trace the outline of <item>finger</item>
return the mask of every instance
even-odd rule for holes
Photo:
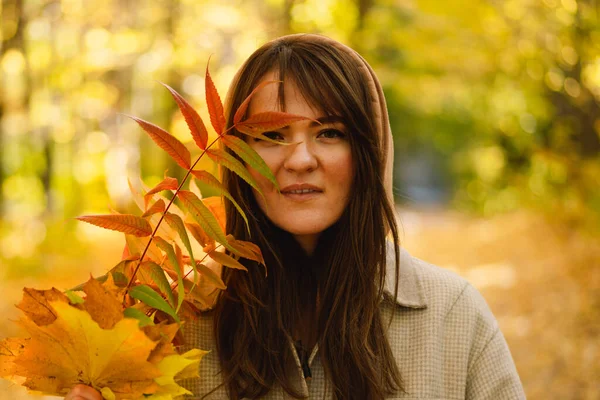
[[[89,386],[81,384],[78,384],[72,388],[65,398],[65,400],[102,400],[102,397],[98,391]]]

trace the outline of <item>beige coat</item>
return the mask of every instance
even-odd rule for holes
[[[397,301],[383,300],[381,306],[385,322],[395,310],[391,326],[388,331],[388,338],[401,372],[406,392],[389,398],[398,399],[456,400],[460,399],[495,400],[525,399],[524,393],[507,345],[495,319],[479,292],[463,279],[455,274],[412,257],[402,249],[400,264],[400,286]],[[221,383],[218,358],[215,349],[210,315],[202,315],[197,322],[188,325],[185,334],[188,341],[187,348],[196,347],[212,351],[200,363],[200,378],[186,382],[186,386],[198,396],[189,399],[198,399]],[[318,346],[313,349],[309,361],[312,377],[308,382],[304,379],[299,359],[290,339],[290,345],[296,357],[296,365],[291,365],[297,372],[296,385],[311,399],[331,399],[331,393],[325,379]],[[280,387],[275,387],[264,399],[291,399]],[[206,399],[227,399],[226,391],[223,386]],[[388,266],[393,266],[393,252],[388,251]],[[394,281],[393,274],[389,269],[389,284]],[[391,287],[387,287],[386,293],[391,297]]]

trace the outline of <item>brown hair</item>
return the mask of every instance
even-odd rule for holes
[[[224,279],[228,289],[221,294],[214,311],[214,326],[217,350],[222,367],[223,381],[232,399],[257,398],[265,394],[277,383],[293,397],[302,398],[293,384],[294,360],[289,340],[293,327],[302,324],[305,310],[316,310],[319,351],[326,376],[337,399],[381,399],[402,389],[400,373],[388,341],[380,311],[386,272],[386,235],[390,231],[399,260],[398,235],[393,208],[387,196],[382,172],[385,168],[380,135],[375,135],[377,125],[369,88],[350,51],[322,40],[310,40],[310,36],[295,35],[280,38],[261,47],[243,65],[231,90],[225,108],[235,111],[267,72],[275,71],[281,80],[292,79],[309,103],[327,114],[341,116],[348,130],[355,171],[351,197],[343,214],[337,222],[320,235],[314,254],[308,257],[291,235],[273,225],[256,204],[251,187],[229,171],[224,170],[224,184],[247,214],[250,222],[250,235],[246,230],[245,222],[229,201],[226,205],[227,231],[239,239],[250,240],[260,245],[269,272],[266,278],[262,267],[242,258],[249,272],[225,268]],[[285,104],[282,84],[279,94],[282,109]],[[232,125],[233,114],[229,112],[228,126]]]

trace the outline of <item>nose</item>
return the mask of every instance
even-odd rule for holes
[[[317,168],[318,164],[317,158],[312,147],[308,141],[306,140],[289,145],[288,150],[284,163],[284,168],[289,171],[296,172],[310,172]]]

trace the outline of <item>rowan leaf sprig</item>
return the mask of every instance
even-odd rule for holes
[[[124,272],[127,279],[126,294],[136,285],[146,285],[166,299],[173,309],[168,315],[177,314],[187,300],[190,309],[210,307],[210,300],[203,295],[208,284],[223,289],[224,283],[213,274],[207,274],[208,267],[204,261],[208,258],[221,266],[240,269],[244,268],[237,258],[244,257],[264,263],[259,248],[248,243],[226,235],[224,228],[224,213],[216,199],[204,199],[192,190],[183,189],[189,179],[195,179],[217,190],[224,199],[230,200],[248,225],[247,217],[237,202],[216,177],[206,170],[196,169],[198,162],[205,156],[236,174],[260,193],[260,188],[245,165],[250,166],[264,176],[277,187],[277,181],[264,161],[243,139],[230,133],[234,130],[255,138],[273,141],[262,132],[280,128],[307,118],[302,116],[281,112],[262,112],[245,119],[252,96],[267,85],[280,83],[276,81],[261,82],[235,111],[232,127],[227,128],[222,102],[207,67],[205,76],[206,102],[212,126],[217,135],[210,143],[207,128],[199,114],[176,90],[163,83],[175,100],[185,120],[199,153],[192,161],[191,152],[182,142],[160,127],[136,117],[130,117],[186,172],[181,182],[169,176],[143,194],[143,207],[141,216],[127,214],[93,215],[82,216],[77,219],[108,229],[116,230],[128,234],[127,247],[129,266],[116,272]],[[201,246],[204,257],[197,262],[190,236]],[[171,280],[170,289],[165,287],[163,275]],[[162,191],[171,191],[170,198],[160,197]],[[215,146],[219,141],[232,152]],[[216,251],[217,246],[229,252]],[[163,271],[162,276],[155,266],[159,266]],[[125,305],[128,299],[126,295],[123,299]],[[175,204],[175,200],[179,200],[180,207]],[[142,238],[147,238],[142,245]]]

